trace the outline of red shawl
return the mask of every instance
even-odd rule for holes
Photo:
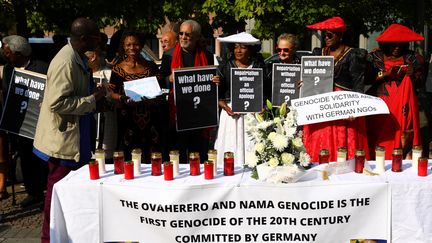
[[[171,67],[172,73],[175,69],[184,67],[183,63],[182,54],[182,49],[179,43],[177,43],[174,49],[171,63]],[[194,67],[201,66],[207,66],[208,62],[205,51],[198,47],[196,50],[195,54],[194,63]],[[175,126],[176,114],[176,109],[174,99],[174,92],[171,88],[168,99],[170,110],[170,124],[172,127]]]

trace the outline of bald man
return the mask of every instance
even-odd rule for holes
[[[106,93],[103,87],[93,87],[91,80],[92,74],[86,61],[85,52],[94,50],[99,46],[100,38],[98,26],[93,21],[83,18],[77,18],[71,26],[70,44],[64,46],[57,54],[49,65],[44,95],[35,135],[33,152],[48,164],[49,169],[44,208],[44,220],[42,230],[41,243],[50,243],[50,208],[53,185],[74,170],[78,169],[91,159],[91,120],[96,107],[97,101],[102,101]],[[90,93],[91,89],[96,91]]]
[[[176,33],[172,31],[168,31],[168,32],[163,33],[161,40],[161,42],[160,40],[162,46],[163,52],[165,52],[170,49],[174,47],[177,43],[177,35]]]

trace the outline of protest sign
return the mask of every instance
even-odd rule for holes
[[[385,102],[380,98],[360,93],[348,91],[336,91],[334,92],[326,93],[293,100],[291,104],[297,112],[297,121],[298,125],[302,125],[349,118],[350,117],[358,117],[377,114],[389,114],[388,108]]]
[[[273,77],[272,78],[273,86],[272,84],[273,89],[272,96],[272,104],[276,106],[280,106],[283,102],[287,102],[289,105],[291,100],[299,97],[299,94],[296,83],[300,80],[301,72],[301,64],[290,64],[274,63],[272,70]]]
[[[189,130],[215,126],[218,126],[218,91],[217,86],[213,83],[212,79],[216,74],[216,67],[202,67],[200,68],[190,68],[178,69],[174,71],[174,93],[176,109],[176,121],[177,131]]]
[[[301,63],[301,80],[304,82],[300,90],[300,97],[305,97],[334,91],[333,90],[334,60],[333,56],[303,56]]]
[[[12,75],[6,100],[4,106],[0,124],[0,129],[16,134],[33,139],[35,132],[41,105],[43,98],[46,79],[46,75],[41,74],[25,70],[15,69]]]
[[[263,70],[260,68],[231,68],[231,93],[232,111],[239,113],[258,112],[262,111],[263,105]]]
[[[390,228],[390,212],[389,187],[387,183],[344,183],[328,185],[270,185],[222,186],[206,185],[192,186],[167,184],[161,181],[160,186],[130,186],[106,183],[101,185],[101,203],[102,242],[110,242],[127,241],[169,243],[224,242],[316,242],[324,243],[349,242],[353,239],[374,239],[389,240]]]

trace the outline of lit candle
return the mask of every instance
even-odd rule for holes
[[[375,150],[376,158],[375,157],[376,163],[375,172],[379,174],[383,173],[385,170],[385,147],[381,146],[376,146]]]
[[[428,169],[428,159],[425,157],[420,157],[418,160],[418,176],[427,176],[428,174],[427,167]]]
[[[214,178],[214,162],[212,161],[205,161],[204,166],[204,177],[206,180],[210,180]]]
[[[319,164],[328,163],[329,163],[329,151],[326,149],[321,149],[319,153]]]
[[[213,175],[217,175],[217,150],[209,150],[208,153],[208,160],[213,162]]]
[[[418,172],[418,160],[422,155],[422,146],[416,145],[417,146],[413,146],[412,151],[412,169],[416,175]]]
[[[123,174],[124,172],[124,156],[123,151],[115,151],[113,155],[114,165],[114,174]]]
[[[403,152],[401,148],[395,148],[394,150],[393,148],[392,159],[392,171],[395,172],[401,172],[402,170],[402,162]]]
[[[346,147],[339,147],[337,150],[337,162],[345,162],[347,157],[347,151]]]
[[[152,176],[160,176],[162,173],[162,156],[160,152],[155,152],[151,153],[151,164],[152,168],[151,173]]]
[[[132,161],[125,161],[124,164],[124,179],[129,180],[135,179],[134,178],[134,162]]]
[[[102,175],[106,173],[105,162],[105,151],[102,149],[97,149],[95,152],[95,158],[98,164],[99,172],[100,176],[102,173]]]
[[[224,155],[224,175],[226,176],[230,176],[234,175],[234,153],[232,152],[225,152]]]
[[[365,160],[365,151],[362,149],[357,149],[355,155],[355,172],[358,173],[363,173],[364,166]]]
[[[173,166],[173,176],[176,177],[179,175],[179,151],[177,150],[173,150],[169,152],[170,161],[172,162]]]
[[[91,180],[95,180],[99,179],[99,170],[97,161],[93,160],[92,159],[89,163],[89,168],[90,178]]]
[[[195,152],[191,152],[189,155],[190,171],[190,175],[192,176],[196,176],[200,175],[200,158],[199,153]]]
[[[173,163],[169,161],[165,161],[167,162],[164,162],[164,179],[168,181],[171,180],[173,180]]]
[[[137,148],[135,149],[133,149],[131,155],[132,155],[133,167],[134,171],[134,176],[142,175],[141,174],[141,163],[142,153],[141,149]]]

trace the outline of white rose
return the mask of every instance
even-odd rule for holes
[[[268,162],[271,167],[275,167],[279,165],[279,162],[277,158],[273,157],[268,161],[270,162]]]
[[[293,154],[284,152],[284,153],[281,154],[281,158],[283,163],[286,165],[292,164],[294,162],[295,158],[295,156]]]
[[[268,135],[268,139],[271,140],[273,140],[277,134],[275,133],[277,132],[272,132]]]
[[[277,118],[274,118],[273,122],[274,120],[274,123],[278,124],[281,123],[281,119],[279,117],[275,117]]]
[[[253,168],[257,165],[258,161],[258,159],[254,152],[248,152],[246,156],[246,162],[248,166],[248,167]]]
[[[257,143],[255,146],[255,150],[260,154],[262,154],[263,153],[265,149],[265,145],[262,143]]]
[[[297,148],[301,148],[303,145],[302,139],[299,137],[292,139],[292,144]]]

